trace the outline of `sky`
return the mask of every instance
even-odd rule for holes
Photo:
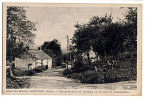
[[[37,30],[37,31],[34,32],[36,35],[34,42],[36,45],[41,45],[46,41],[50,41],[54,39],[57,39],[60,43],[63,50],[65,50],[67,45],[66,40],[67,42],[67,34],[69,38],[72,38],[73,35],[75,30],[74,25],[77,23],[81,24],[86,23],[90,20],[88,19],[94,16],[105,16],[107,12],[107,14],[108,14],[112,13],[113,21],[119,20],[117,19],[119,18],[123,18],[123,13],[125,13],[125,10],[118,7],[110,8],[112,7],[49,7],[43,6],[39,7],[33,6],[35,7],[29,7],[26,9],[27,13],[26,15],[30,21],[37,22],[36,26]]]

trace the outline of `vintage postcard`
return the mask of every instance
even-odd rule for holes
[[[77,4],[33,3],[3,3],[3,90],[3,94],[16,95],[23,94],[32,95],[30,94],[45,95],[77,95],[108,96],[116,96],[120,95],[125,96],[138,96],[142,95],[142,31],[142,5],[138,4]]]

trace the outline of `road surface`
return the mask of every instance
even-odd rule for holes
[[[120,89],[118,90],[127,89],[136,89],[136,82],[133,81],[129,82],[130,81],[123,82],[113,83],[97,84],[88,84],[80,83],[75,80],[67,78],[62,75],[62,73],[64,69],[51,69],[53,70],[49,70],[39,73],[38,72],[35,76],[31,76],[30,83],[30,87],[28,88],[43,89],[100,89],[111,90],[109,89],[113,90]]]

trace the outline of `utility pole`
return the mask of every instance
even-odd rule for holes
[[[67,34],[67,68],[68,70],[68,65],[69,53],[68,55],[69,51],[69,38]]]

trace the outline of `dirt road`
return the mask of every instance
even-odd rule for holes
[[[75,80],[67,78],[62,75],[62,73],[64,69],[51,69],[53,70],[49,70],[39,73],[38,73],[34,76],[31,77],[30,86],[29,88],[42,89],[49,89],[47,88],[52,89],[98,89],[111,90],[109,89],[113,90],[120,89],[118,90],[127,89],[136,89],[136,82],[133,81],[129,82],[130,81],[123,82],[113,83],[97,84],[86,84],[80,83]]]

